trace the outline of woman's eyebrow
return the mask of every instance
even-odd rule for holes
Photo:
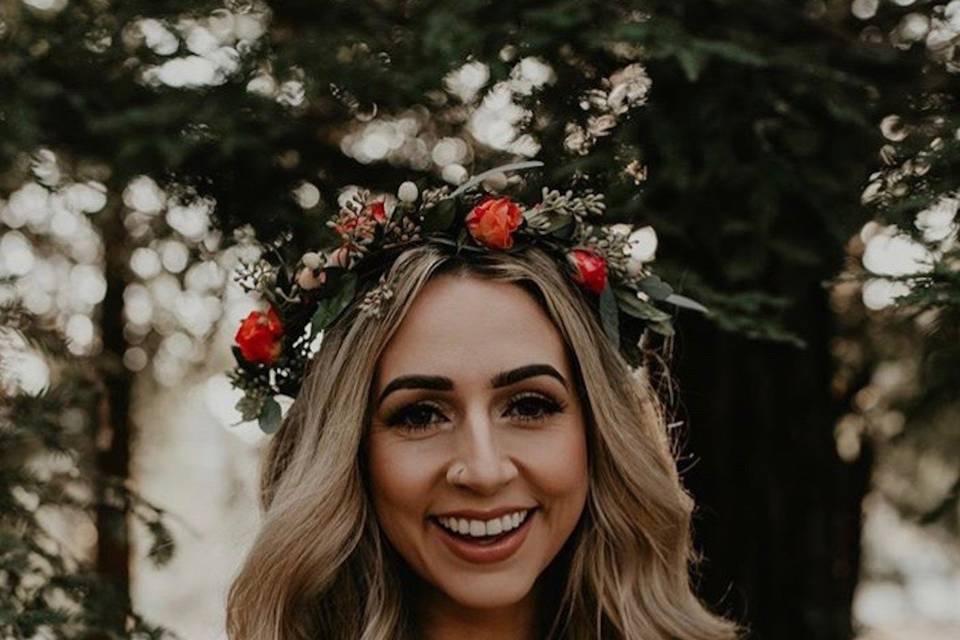
[[[492,378],[490,387],[494,389],[510,385],[525,379],[541,375],[547,375],[555,378],[567,388],[567,383],[563,375],[552,366],[547,364],[532,364],[499,373]]]
[[[402,389],[428,389],[446,391],[454,389],[454,384],[451,379],[443,376],[434,376],[414,374],[397,377],[385,387],[378,400],[377,405],[381,404],[390,393]],[[543,375],[547,375],[555,378],[566,388],[567,382],[563,375],[552,366],[547,364],[530,364],[496,374],[490,381],[490,388],[494,389],[511,385],[528,378]]]
[[[441,376],[413,375],[406,375],[395,378],[386,386],[381,394],[377,404],[381,404],[388,395],[393,392],[402,389],[429,389],[445,391],[452,390],[454,387],[453,381],[449,378]]]

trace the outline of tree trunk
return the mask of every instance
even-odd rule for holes
[[[120,624],[130,607],[130,543],[127,500],[122,489],[129,477],[132,424],[131,409],[132,375],[123,365],[123,357],[126,346],[123,330],[123,293],[126,285],[128,253],[124,250],[125,232],[121,218],[122,210],[104,210],[103,237],[107,253],[105,271],[107,290],[101,309],[101,325],[103,349],[98,361],[101,384],[98,421],[95,435],[97,495],[96,525],[98,533],[96,561],[96,571],[117,590],[120,606],[111,615],[118,615]]]
[[[846,463],[837,456],[832,429],[843,407],[829,392],[833,367],[830,353],[833,319],[823,290],[815,284],[816,290],[796,300],[795,317],[809,346],[805,349],[753,341],[726,333],[690,313],[681,318],[677,343],[680,352],[675,361],[687,423],[681,470],[699,508],[694,523],[697,547],[706,557],[701,569],[701,594],[722,611],[729,611],[750,627],[753,638],[840,640],[851,638],[851,601],[858,578],[860,551],[861,503],[868,486],[872,455],[866,450],[855,463]]]

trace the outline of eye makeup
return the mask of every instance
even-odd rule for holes
[[[442,376],[413,374],[398,377],[387,384],[377,401],[377,406],[381,405],[388,395],[400,389],[429,389],[449,391],[454,389],[454,382],[449,378]],[[544,375],[552,377],[559,381],[565,388],[569,388],[566,380],[560,372],[551,365],[539,363],[523,366],[496,374],[490,381],[490,388],[495,389],[512,385],[529,378]]]
[[[517,414],[516,419],[523,421],[533,421],[542,420],[555,414],[561,412],[566,408],[566,404],[544,394],[529,392],[523,392],[512,399],[510,405],[511,410],[521,407],[541,412],[534,415],[528,414]]]
[[[411,418],[418,417],[425,415],[438,415],[443,416],[441,407],[435,403],[427,401],[419,401],[411,404],[402,406],[390,413],[384,422],[391,428],[402,428],[410,430],[422,430],[435,422],[414,421],[410,422]]]
[[[528,391],[519,393],[509,400],[507,415],[520,422],[537,422],[546,420],[566,409],[567,403],[560,401],[545,393]],[[409,431],[422,431],[447,419],[440,405],[431,401],[423,400],[404,405],[390,412],[385,419],[386,426]],[[430,419],[439,415],[439,419]],[[424,420],[416,420],[419,418],[427,418]]]

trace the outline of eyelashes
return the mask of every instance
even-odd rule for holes
[[[425,430],[446,420],[441,406],[431,401],[420,401],[400,408],[392,412],[386,419],[386,424],[391,427],[412,431]],[[546,420],[565,409],[567,404],[543,394],[527,392],[520,394],[512,398],[508,406],[508,414],[512,414],[513,418],[521,422],[538,422]]]
[[[439,406],[432,402],[424,401],[403,407],[393,412],[387,417],[386,422],[388,426],[415,430],[426,429],[436,421],[418,420],[416,418],[428,418],[432,415],[442,415]]]

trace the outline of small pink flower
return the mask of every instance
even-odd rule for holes
[[[383,223],[387,218],[384,201],[382,200],[378,200],[367,205],[367,210],[376,222]]]
[[[359,213],[342,212],[337,222],[334,226],[335,231],[346,240],[353,238],[368,241],[373,238],[376,226],[385,224],[388,218],[385,203],[382,199],[368,203]]]

